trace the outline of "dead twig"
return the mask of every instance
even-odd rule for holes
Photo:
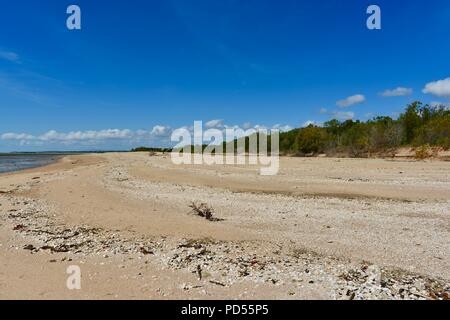
[[[225,287],[226,285],[217,281],[211,280],[209,282],[216,285],[220,286]]]
[[[196,269],[198,277],[201,282],[202,279],[202,270],[200,266],[201,265],[197,265],[197,271]]]
[[[222,219],[215,218],[213,215],[214,213],[214,209],[210,206],[205,203],[201,203],[199,204],[195,202],[192,202],[189,206],[192,210],[192,212],[201,217],[205,218],[206,220],[215,222],[218,221],[222,221]]]

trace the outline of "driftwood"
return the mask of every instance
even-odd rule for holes
[[[192,202],[189,206],[192,210],[193,213],[199,216],[204,218],[209,221],[215,222],[219,221],[223,221],[223,219],[219,219],[214,217],[214,209],[210,206],[205,203],[201,203],[199,204],[195,202]]]

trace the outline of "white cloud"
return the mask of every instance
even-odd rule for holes
[[[331,114],[338,120],[350,120],[354,118],[355,117],[355,113],[351,111],[345,112],[336,111]]]
[[[440,80],[428,83],[423,90],[423,93],[431,94],[439,97],[450,98],[450,77],[443,80]]]
[[[222,128],[223,126],[223,120],[219,119],[214,119],[216,120],[211,120],[205,123],[205,127],[209,129],[212,128]]]
[[[346,98],[342,100],[337,101],[336,105],[343,108],[348,107],[365,102],[366,100],[365,96],[360,94],[358,94]]]
[[[273,126],[272,129],[277,130],[279,130],[281,132],[287,132],[292,130],[294,128],[290,127],[292,126],[286,125],[277,124]]]
[[[257,124],[258,125],[253,126],[253,130],[254,129],[257,131],[263,130],[267,130],[268,128],[266,126]]]
[[[136,135],[140,137],[148,135],[148,131],[144,130],[137,130],[136,133]]]
[[[438,107],[442,106],[446,108],[450,108],[450,102],[448,103],[444,102],[432,101],[434,102],[430,102],[430,106],[434,107]]]
[[[18,63],[20,62],[19,57],[16,53],[13,52],[3,51],[0,50],[0,59],[3,59],[12,62]]]
[[[61,132],[51,130],[42,134],[38,135],[23,133],[14,133],[12,132],[0,134],[0,140],[5,142],[9,146],[30,146],[46,148],[58,148],[62,146],[70,146],[74,149],[84,146],[89,149],[112,146],[120,146],[127,148],[139,145],[159,146],[163,145],[168,146],[172,145],[170,138],[172,130],[171,126],[157,125],[148,130],[113,129],[81,131]],[[293,128],[287,125],[276,124],[272,128],[282,131],[288,131]],[[252,126],[248,123],[249,127],[244,130],[253,129],[256,131],[270,128],[265,126],[259,125]],[[216,122],[215,125],[222,126],[219,130],[225,131],[226,128],[241,128],[238,126],[227,126],[220,122]],[[185,128],[193,134],[193,126],[186,126]],[[205,127],[204,130],[209,129]]]
[[[316,122],[312,120],[309,120],[305,122],[302,124],[302,127],[307,127],[311,125],[316,125]]]
[[[168,136],[171,130],[171,128],[167,126],[159,125],[155,125],[157,126],[154,126],[151,132],[151,135],[158,137],[161,137]]]
[[[34,138],[34,136],[22,133],[23,134],[9,133],[5,133],[0,136],[1,140],[30,140]]]
[[[320,114],[327,114],[328,112],[329,111],[325,108],[321,108],[319,111]]]
[[[116,129],[105,129],[107,130],[93,131],[75,131],[67,133],[59,133],[53,130],[50,131],[38,137],[39,140],[48,141],[81,141],[92,140],[115,139],[122,139],[131,138],[133,134],[130,130],[126,129],[122,130]]]
[[[398,87],[394,89],[390,89],[386,90],[382,93],[380,94],[384,97],[392,97],[407,96],[412,94],[413,93],[413,89],[412,88]]]
[[[6,140],[41,141],[58,141],[62,142],[79,141],[98,140],[113,139],[125,139],[132,138],[134,134],[131,130],[126,129],[122,130],[116,129],[105,129],[107,130],[93,131],[76,131],[65,133],[60,133],[54,130],[51,130],[43,134],[38,136],[22,133],[23,134],[9,133],[5,133],[0,136],[2,140]]]

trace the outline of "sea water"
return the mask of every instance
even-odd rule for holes
[[[0,173],[12,172],[46,165],[51,163],[57,160],[58,156],[52,155],[39,155],[0,155]]]

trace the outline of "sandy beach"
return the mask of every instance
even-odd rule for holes
[[[259,167],[241,166],[177,166],[172,163],[169,155],[141,153],[110,153],[67,156],[49,166],[0,175],[0,299],[326,299],[448,299],[450,285],[450,162],[370,159],[301,158],[281,158],[279,175],[271,177],[259,176]],[[71,265],[80,266],[82,273],[82,290],[68,290],[66,268]],[[208,203],[218,221],[209,221],[192,213],[189,206],[192,202]]]

